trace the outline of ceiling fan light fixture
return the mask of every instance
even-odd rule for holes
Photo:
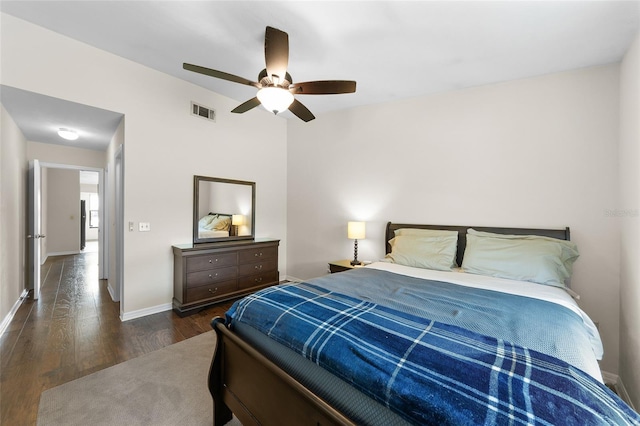
[[[77,140],[79,136],[77,132],[76,131],[65,128],[60,128],[58,131],[58,135],[63,138],[70,141]]]
[[[257,93],[257,97],[260,102],[267,110],[276,114],[285,110],[287,110],[294,100],[294,96],[287,90],[279,87],[271,86],[261,88]]]

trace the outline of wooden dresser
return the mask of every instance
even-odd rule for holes
[[[240,297],[265,287],[276,284],[279,280],[278,261],[278,252],[279,240],[263,239],[222,242],[207,244],[189,244],[173,246],[174,260],[174,289],[173,308],[179,315],[184,316],[196,312],[204,307],[227,300]]]

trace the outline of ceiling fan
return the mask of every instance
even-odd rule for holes
[[[289,54],[289,42],[287,33],[267,25],[265,35],[265,56],[266,68],[259,73],[257,82],[252,81],[232,74],[183,62],[183,69],[233,82],[255,87],[259,89],[256,96],[235,108],[230,112],[237,113],[244,113],[261,104],[268,110],[276,114],[287,109],[299,118],[306,122],[313,120],[315,116],[301,103],[293,95],[318,95],[352,93],[356,91],[356,82],[345,80],[326,80],[295,83],[287,70]]]

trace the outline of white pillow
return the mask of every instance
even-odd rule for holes
[[[203,228],[206,229],[206,227],[218,216],[209,214],[207,215],[202,217],[198,222],[199,228]]]

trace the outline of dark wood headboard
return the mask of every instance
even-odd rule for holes
[[[400,224],[388,222],[386,227],[385,240],[385,253],[391,253],[391,248],[388,241],[395,237],[394,231],[403,228],[431,229],[440,230],[449,230],[458,232],[458,240],[456,260],[458,265],[462,265],[463,256],[466,245],[466,234],[468,229],[472,228],[479,231],[489,232],[501,234],[522,235],[536,235],[549,237],[564,240],[570,240],[570,231],[569,227],[562,229],[542,229],[520,228],[485,227],[477,226],[458,226],[436,225],[414,224]]]

